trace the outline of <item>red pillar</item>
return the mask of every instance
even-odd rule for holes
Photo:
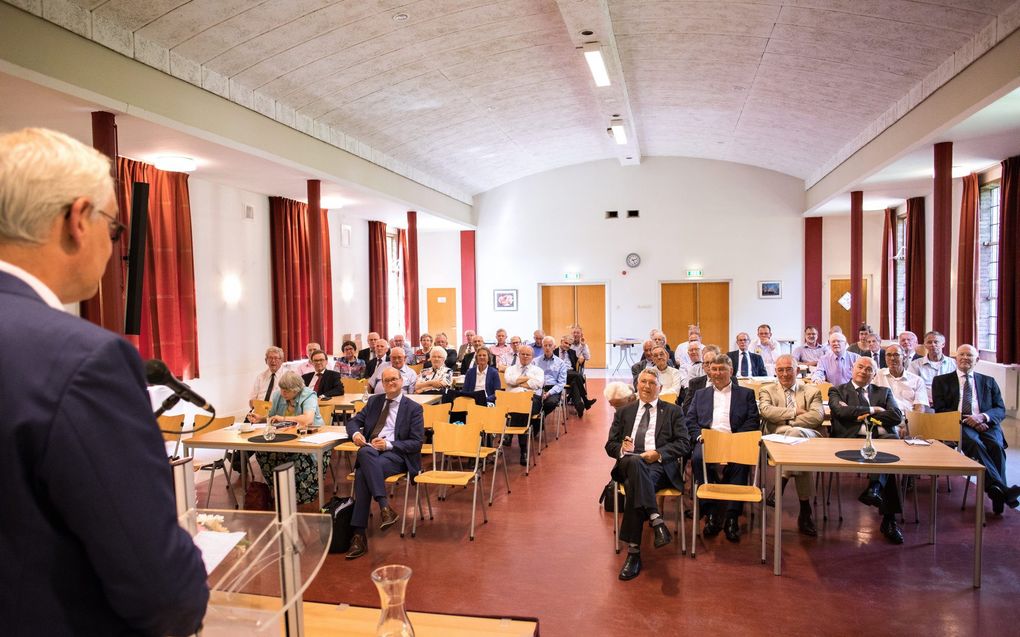
[[[114,243],[111,256],[101,281],[99,290],[95,296],[81,303],[80,310],[82,317],[107,329],[123,334],[125,301],[124,297],[125,263],[123,259],[125,252],[124,243],[129,240],[129,233],[125,231],[120,241]],[[127,202],[123,200],[118,181],[117,167],[118,147],[115,116],[108,112],[91,112],[93,147],[111,159],[111,174],[119,208],[118,219],[127,225]]]
[[[933,263],[938,265],[933,270],[933,288],[932,329],[945,334],[949,334],[950,322],[950,272],[952,241],[952,213],[951,209],[952,187],[952,156],[953,146],[951,142],[942,142],[934,145],[933,234]]]
[[[475,249],[475,231],[461,231],[460,235],[461,241],[461,282],[462,304],[462,331],[477,329],[477,317]]]
[[[850,274],[851,282],[851,323],[849,334],[854,335],[859,327],[866,319],[861,310],[863,303],[863,191],[852,191],[851,196],[850,238],[851,242]]]
[[[812,325],[818,328],[820,334],[826,334],[826,328],[821,325],[822,319],[822,239],[823,217],[809,217],[804,219],[805,226],[804,247],[804,326]]]
[[[310,309],[309,334],[311,342],[318,342],[324,346],[328,340],[325,334],[333,327],[325,325],[324,297],[323,291],[329,283],[325,281],[323,263],[323,259],[329,256],[323,254],[322,245],[322,237],[323,229],[320,200],[321,188],[321,181],[312,179],[307,181],[307,219],[309,238],[311,270],[309,283],[311,292],[310,297]]]
[[[419,345],[420,325],[420,308],[419,304],[417,230],[416,211],[407,211],[407,226],[407,258],[406,270],[408,281],[407,289],[408,293],[405,302],[407,306],[407,340],[414,345]]]

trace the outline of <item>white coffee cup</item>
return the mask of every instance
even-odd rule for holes
[[[249,433],[253,431],[255,427],[253,423],[249,422],[244,422],[240,424],[239,431],[242,433]]]

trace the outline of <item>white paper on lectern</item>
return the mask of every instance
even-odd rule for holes
[[[246,532],[216,532],[203,530],[198,532],[193,538],[195,545],[200,549],[207,573],[210,574],[245,536]]]

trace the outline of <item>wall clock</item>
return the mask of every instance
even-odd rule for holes
[[[626,265],[631,268],[635,268],[639,266],[641,262],[641,258],[639,254],[635,253],[629,253],[626,257]]]

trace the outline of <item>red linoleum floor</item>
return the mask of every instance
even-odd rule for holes
[[[1017,549],[1020,513],[1007,509],[1004,518],[992,517],[987,499],[988,523],[985,532],[982,589],[972,589],[973,521],[973,487],[967,511],[960,512],[963,480],[955,477],[952,494],[945,494],[945,478],[940,479],[938,545],[929,545],[927,519],[929,479],[920,480],[921,524],[913,524],[912,496],[908,495],[904,546],[891,546],[878,531],[878,514],[855,501],[865,478],[844,476],[842,488],[844,522],[835,521],[835,496],[827,523],[818,511],[819,538],[807,538],[796,533],[796,494],[791,484],[784,499],[783,576],[772,574],[772,522],[768,523],[768,564],[760,564],[760,536],[745,532],[739,545],[730,544],[721,534],[699,547],[697,560],[680,554],[678,538],[669,546],[655,551],[646,533],[641,576],[626,583],[616,578],[624,558],[613,551],[612,517],[596,504],[613,463],[603,449],[613,412],[603,399],[581,420],[569,419],[569,432],[544,450],[537,468],[526,478],[517,461],[516,443],[509,456],[512,494],[507,495],[500,477],[488,524],[478,523],[475,542],[468,542],[471,491],[456,492],[444,503],[433,498],[434,520],[419,523],[417,538],[399,538],[399,524],[385,532],[370,531],[370,554],[350,562],[341,555],[330,555],[305,595],[305,600],[377,607],[380,599],[368,575],[377,565],[404,563],[414,570],[408,591],[407,609],[481,615],[538,617],[542,636],[676,634],[700,628],[715,634],[848,635],[1017,635],[1015,606],[1020,587],[1020,556]],[[590,379],[590,395],[601,396],[604,380]],[[226,505],[226,492],[214,493],[214,504]],[[402,489],[393,507],[402,505]]]

